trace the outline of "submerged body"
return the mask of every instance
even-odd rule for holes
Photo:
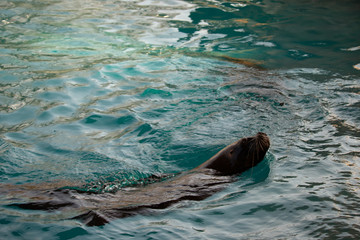
[[[17,190],[30,201],[24,203],[11,204],[13,206],[26,209],[52,211],[59,209],[65,211],[71,209],[72,219],[77,219],[90,226],[102,225],[108,223],[111,219],[127,217],[137,214],[147,214],[153,209],[162,209],[183,200],[202,200],[221,190],[229,183],[235,180],[234,176],[258,164],[264,157],[270,145],[269,137],[264,133],[259,133],[254,136],[240,139],[240,140],[226,147],[207,161],[196,168],[187,172],[182,173],[173,178],[139,187],[130,187],[121,189],[114,193],[104,193],[100,194],[79,192],[79,191],[62,188],[53,190],[49,189]],[[17,195],[9,188],[2,189],[1,193],[11,193],[11,195]]]

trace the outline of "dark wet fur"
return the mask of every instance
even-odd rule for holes
[[[260,159],[262,160],[265,156],[266,155],[261,153],[266,153],[270,145],[270,142],[265,133],[259,132],[256,136],[256,137],[251,139],[250,141],[249,148],[249,153],[250,153],[253,155],[251,156],[252,160],[252,166],[250,167],[254,167],[257,163],[255,161],[256,159]]]

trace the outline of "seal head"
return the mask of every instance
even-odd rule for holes
[[[195,169],[196,170],[207,168],[216,170],[219,174],[224,175],[229,175],[238,174],[245,171],[250,168],[255,166],[262,161],[266,153],[270,146],[270,141],[268,136],[264,133],[258,132],[255,136],[243,138],[226,147],[219,152],[214,156],[204,163]]]

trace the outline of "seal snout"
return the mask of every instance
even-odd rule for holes
[[[256,145],[259,150],[262,149],[260,150],[265,150],[265,152],[267,151],[270,146],[270,140],[267,134],[262,132],[258,132],[255,136],[256,140]]]

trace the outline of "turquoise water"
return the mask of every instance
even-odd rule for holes
[[[118,219],[102,227],[87,227],[76,221],[65,220],[60,212],[29,211],[12,209],[5,206],[17,200],[10,194],[2,194],[0,200],[0,235],[7,239],[310,239],[358,239],[360,235],[360,151],[360,18],[358,1],[189,1],[171,0],[117,1],[113,0],[57,1],[1,0],[0,7],[0,170],[1,189],[18,184],[71,183],[103,189],[103,183],[113,182],[115,187],[153,174],[174,173],[191,169],[205,161],[223,147],[242,137],[262,131],[270,136],[272,144],[264,162],[241,176],[224,190],[203,201],[185,201],[151,215]],[[247,67],[236,62],[236,58],[245,59],[265,69]]]

